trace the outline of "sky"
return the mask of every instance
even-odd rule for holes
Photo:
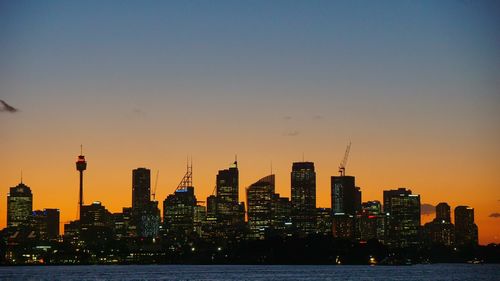
[[[448,202],[451,206],[466,205],[474,207],[481,244],[500,243],[500,6],[498,1],[99,1],[10,1],[0,0],[0,98],[18,111],[0,107],[0,199],[0,228],[6,224],[6,200],[9,189],[22,181],[34,191],[34,209],[60,208],[62,222],[74,220],[77,214],[78,178],[75,163],[81,144],[88,163],[85,179],[84,202],[100,201],[113,213],[131,205],[131,171],[138,167],[151,168],[153,177],[159,170],[156,199],[160,201],[173,192],[185,173],[187,156],[192,157],[195,192],[200,202],[213,192],[217,171],[228,167],[237,154],[240,172],[240,201],[246,201],[245,188],[272,172],[276,174],[276,190],[283,196],[290,196],[290,176],[292,161],[314,161],[317,173],[317,207],[330,207],[330,177],[336,175],[348,142],[352,142],[346,174],[355,176],[364,200],[382,200],[382,190],[406,187],[421,196],[422,205]],[[421,217],[424,222],[434,219],[433,213]]]

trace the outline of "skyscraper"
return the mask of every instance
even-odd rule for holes
[[[436,207],[436,218],[431,222],[425,224],[423,228],[424,234],[424,239],[426,242],[435,243],[451,246],[454,242],[454,234],[455,230],[453,224],[451,224],[450,211],[450,207],[447,203],[441,202]]]
[[[351,176],[331,176],[331,205],[333,214],[340,213],[354,215],[361,210],[361,192],[359,188],[355,186],[355,177]]]
[[[384,211],[389,214],[388,218],[387,241],[390,246],[395,247],[405,247],[419,245],[420,212],[420,196],[412,193],[411,191],[404,188],[400,188],[396,190],[387,190],[383,191]]]
[[[248,215],[248,226],[250,233],[250,237],[256,239],[264,239],[266,231],[273,226],[273,202],[275,187],[275,175],[269,175],[259,180],[248,187],[246,191],[247,195]]]
[[[221,170],[218,173],[216,179],[216,194],[217,198],[216,202],[217,218],[218,223],[228,226],[234,226],[239,220],[239,174],[236,160],[230,167],[229,169]]]
[[[154,238],[158,235],[160,220],[160,212],[158,208],[158,202],[150,200],[151,193],[150,188],[150,170],[145,168],[137,168],[132,171],[132,226],[135,227],[136,232],[136,236],[141,237]]]
[[[191,186],[184,189],[179,189],[165,199],[163,203],[163,211],[165,228],[169,236],[176,237],[186,237],[190,235],[194,232],[194,214],[197,201],[194,192],[194,187]]]
[[[303,234],[310,234],[315,232],[316,224],[316,175],[313,162],[296,162],[292,164],[291,181],[291,194],[292,216],[292,221],[296,229]]]
[[[151,194],[150,193],[150,170],[145,168],[138,168],[133,170],[132,175],[132,209],[138,210],[146,207],[149,203]]]
[[[455,225],[455,234],[456,244],[460,246],[465,245],[478,245],[478,228],[474,221],[474,208],[467,206],[457,206],[454,211]]]
[[[442,202],[437,205],[436,206],[436,220],[440,220],[444,222],[451,222],[450,207],[447,203],[443,202]]]
[[[33,200],[31,189],[22,182],[14,187],[10,187],[10,191],[7,195],[7,227],[11,227],[28,226],[30,222],[32,212]]]

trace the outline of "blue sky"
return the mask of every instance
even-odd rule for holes
[[[130,170],[140,165],[171,171],[163,183],[173,188],[182,176],[186,154],[192,155],[199,168],[195,174],[201,185],[197,192],[201,198],[210,192],[214,174],[238,153],[243,169],[247,165],[247,173],[242,173],[242,189],[266,174],[271,160],[277,172],[278,191],[287,195],[290,163],[305,154],[318,164],[320,204],[328,206],[328,176],[335,172],[349,138],[353,143],[349,170],[356,175],[367,199],[381,197],[381,188],[406,185],[423,194],[423,201],[435,204],[452,190],[458,195],[448,201],[485,207],[477,211],[484,216],[498,211],[500,151],[500,5],[498,1],[0,1],[0,98],[21,110],[15,114],[0,111],[1,145],[4,149],[0,169],[3,175],[0,185],[6,187],[17,181],[19,169],[24,169],[38,188],[51,188],[62,196],[73,196],[70,177],[52,186],[53,173],[73,174],[73,165],[65,166],[84,143],[89,156],[90,197],[101,200],[116,209],[129,199],[118,201],[111,194],[99,194],[99,186],[105,175],[98,173],[113,166],[113,175],[107,174],[106,184],[113,191],[128,186]],[[492,195],[474,199],[473,184],[479,184],[481,193]],[[456,178],[467,173],[473,174],[483,182]],[[39,166],[40,159],[50,159],[43,168]],[[498,237],[488,236],[489,241],[498,241]],[[168,188],[158,193],[166,197]],[[40,202],[50,202],[48,196]]]

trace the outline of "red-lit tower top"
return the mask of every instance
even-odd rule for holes
[[[76,164],[76,168],[77,170],[82,172],[82,171],[86,170],[87,164],[85,158],[83,154],[83,147],[81,144],[81,152],[79,156],[78,157]]]
[[[87,164],[87,163],[84,156],[79,154],[78,159],[76,163],[76,168],[78,171],[82,171],[86,170]]]

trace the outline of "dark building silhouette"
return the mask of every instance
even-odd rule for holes
[[[207,197],[207,220],[211,220],[216,221],[217,219],[217,198],[215,195],[211,195]]]
[[[301,233],[305,235],[315,233],[316,229],[316,175],[313,162],[296,162],[292,164],[291,181],[291,194],[292,216],[292,221],[295,228]]]
[[[233,224],[237,221],[239,193],[239,174],[236,160],[229,169],[221,170],[218,173],[216,179],[216,190],[217,202],[216,200],[217,208],[217,218],[221,223],[229,225]]]
[[[441,202],[436,207],[436,218],[431,222],[425,224],[423,228],[424,234],[424,240],[429,243],[435,243],[450,246],[454,244],[455,229],[453,224],[451,222],[450,211],[450,207],[447,203]]]
[[[355,219],[354,215],[347,214],[341,213],[334,213],[332,216],[332,235],[337,238],[349,239],[353,239],[355,236]]]
[[[197,201],[194,192],[194,187],[191,186],[184,189],[179,189],[174,192],[175,193],[170,195],[163,201],[164,227],[169,235],[177,237],[184,237],[192,235],[194,231],[195,208],[197,204]]]
[[[270,175],[261,179],[249,186],[246,190],[248,210],[248,226],[250,234],[247,237],[254,239],[264,239],[265,237],[266,231],[273,227],[274,221],[273,203],[275,188],[275,175]]]
[[[114,226],[113,226],[116,239],[119,240],[125,239],[133,236],[135,232],[135,228],[132,225],[132,209],[129,207],[125,207],[127,208],[122,208],[122,212],[120,213],[114,213],[112,214],[112,218]]]
[[[382,204],[378,201],[370,201],[362,203],[362,208],[361,212],[357,216],[356,227],[356,231],[359,235],[358,239],[362,241],[367,241],[372,239],[376,239],[381,242],[385,242],[385,232],[387,220],[387,215],[382,212]]]
[[[447,203],[443,202],[442,202],[437,205],[436,206],[436,220],[440,220],[442,221],[451,223],[451,212],[450,207]]]
[[[80,235],[80,222],[81,221],[77,220],[75,221],[71,221],[67,223],[64,224],[64,229],[63,240],[70,243],[74,245],[77,245],[79,241]]]
[[[29,226],[31,218],[33,206],[33,196],[30,188],[21,182],[21,183],[14,187],[10,187],[10,191],[7,195],[7,227],[12,227]]]
[[[80,220],[80,239],[84,241],[88,245],[101,245],[113,239],[113,231],[114,223],[113,225],[112,215],[100,202],[96,201],[89,205],[83,205],[81,211],[82,216]]]
[[[207,208],[204,206],[200,205],[196,205],[194,208],[194,212],[193,225],[194,231],[197,237],[202,237],[203,233],[203,227],[207,220]]]
[[[167,235],[172,239],[185,239],[193,237],[201,237],[202,233],[203,222],[206,220],[206,211],[205,207],[196,205],[198,202],[196,198],[192,181],[192,166],[188,163],[186,173],[177,187],[174,193],[168,196],[163,202],[164,218],[164,227]]]
[[[273,211],[272,209],[273,215],[273,227],[274,233],[283,236],[291,235],[293,231],[292,214],[292,210],[291,203],[289,199],[285,197],[281,197],[279,194],[275,193],[273,196]]]
[[[455,241],[458,246],[467,245],[474,245],[474,246],[478,244],[478,228],[474,221],[474,208],[467,206],[457,206],[454,211],[455,227]]]
[[[81,218],[81,210],[84,203],[83,200],[83,173],[86,169],[87,167],[87,163],[84,156],[82,152],[80,153],[76,162],[76,168],[78,172],[79,170],[79,200],[78,204],[79,208],[79,218]]]
[[[150,170],[145,168],[138,168],[133,170],[132,175],[132,220],[133,228],[135,228],[135,234],[134,236],[146,238],[154,238],[158,236],[160,221],[160,212],[158,208],[158,202],[149,200],[151,196],[150,183],[151,183],[150,176]]]
[[[111,214],[100,202],[96,201],[89,205],[84,205],[82,209],[82,217],[80,221],[82,228],[89,226],[106,226],[111,227],[112,218]]]
[[[239,198],[239,173],[237,165],[237,160],[227,169],[221,170],[220,169],[216,177],[216,199],[210,203],[216,203],[215,211],[216,209],[216,225],[217,223],[216,235],[220,235],[227,237],[240,238],[243,233],[243,231],[245,220],[245,206],[243,202],[238,202]],[[212,212],[213,206],[208,206],[208,212]]]
[[[145,207],[141,210],[139,220],[138,226],[136,230],[139,237],[147,238],[151,238],[155,239],[159,234],[160,223],[161,221],[160,211],[158,207],[158,201],[149,201]]]
[[[221,232],[218,228],[217,213],[217,196],[213,195],[207,196],[206,205],[206,220],[202,224],[201,229],[202,227],[202,236],[206,239],[213,239],[216,237],[221,236]]]
[[[42,240],[52,240],[57,239],[59,235],[59,231],[60,213],[59,209],[45,209],[43,210],[37,210],[33,211],[32,215],[32,219],[33,227],[37,233],[39,238]]]
[[[361,193],[360,188],[355,186],[355,177],[342,175],[340,176],[331,176],[331,200],[332,220],[340,220],[337,222],[333,221],[334,228],[333,233],[334,237],[338,237],[354,239],[357,235],[359,239],[359,233],[357,234],[356,224],[357,215],[361,210]],[[352,237],[347,237],[348,233]]]
[[[331,176],[331,207],[333,213],[342,213],[352,215],[354,215],[361,210],[361,193],[360,188],[355,186],[355,177],[351,176]]]
[[[411,191],[404,188],[400,188],[396,190],[386,190],[383,192],[384,206],[384,210],[388,215],[387,242],[388,245],[394,247],[402,247],[415,246],[419,244],[420,214],[420,196],[411,193]]]
[[[316,211],[316,224],[317,222],[316,229],[316,233],[319,234],[327,236],[331,236],[332,234],[332,213],[330,208],[317,208]]]
[[[133,170],[132,175],[132,210],[140,210],[144,208],[149,204],[151,195],[150,188],[150,170],[145,168],[138,168]]]

